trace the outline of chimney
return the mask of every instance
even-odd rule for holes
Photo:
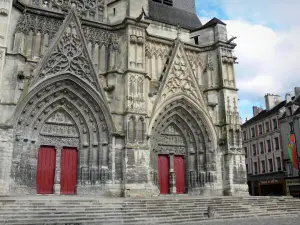
[[[285,96],[286,103],[290,102],[292,99],[290,92],[289,94],[288,92]]]
[[[259,113],[263,111],[263,109],[256,106],[253,106],[253,117],[257,116]]]
[[[300,93],[300,87],[296,87],[294,88],[295,96],[296,98]]]
[[[269,93],[265,95],[265,100],[266,110],[270,110],[271,109],[277,105],[281,102],[281,97],[278,95],[276,95],[270,94]]]

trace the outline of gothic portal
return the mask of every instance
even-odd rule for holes
[[[0,195],[34,195],[38,194],[98,196],[150,196],[162,194],[217,195],[238,195],[247,193],[245,164],[241,140],[234,69],[236,58],[233,53],[236,44],[227,39],[226,24],[215,18],[202,26],[195,12],[195,2],[190,0],[185,4],[178,0],[170,1],[99,1],[16,0],[0,2],[1,12],[0,39],[0,112]]]

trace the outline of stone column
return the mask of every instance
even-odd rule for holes
[[[63,147],[59,146],[57,147],[56,148],[56,162],[55,177],[54,190],[54,194],[59,195],[60,195],[60,184],[61,178],[60,180],[61,176],[61,158],[62,148]]]
[[[176,175],[174,169],[174,153],[170,153],[169,158],[169,164],[170,166],[169,173],[170,181],[169,179],[170,187],[170,194],[176,194]]]
[[[108,143],[102,143],[102,161],[100,171],[100,177],[101,183],[106,183],[106,182],[108,179]],[[100,162],[100,157],[99,160]]]

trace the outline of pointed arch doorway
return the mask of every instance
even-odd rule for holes
[[[169,193],[183,194],[187,192],[186,181],[185,182],[186,177],[185,174],[188,167],[185,158],[187,148],[186,143],[182,134],[177,126],[173,123],[167,126],[167,127],[161,134],[158,141],[158,147],[156,151],[157,153],[158,171],[160,191],[160,194],[171,194]]]
[[[217,168],[216,159],[216,153],[213,149],[215,144],[212,141],[212,131],[208,128],[208,123],[203,116],[201,111],[196,110],[194,106],[186,99],[182,98],[169,103],[156,113],[157,117],[153,117],[151,128],[152,137],[151,142],[152,149],[151,154],[151,163],[153,174],[153,182],[160,190],[162,185],[161,180],[161,175],[168,170],[166,167],[159,166],[161,154],[167,156],[169,165],[169,194],[186,194],[199,193],[212,183],[216,182],[216,172]]]

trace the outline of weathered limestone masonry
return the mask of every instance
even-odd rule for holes
[[[235,82],[233,49],[237,46],[227,37],[226,24],[215,18],[203,26],[196,15],[194,0],[159,1],[145,0],[95,0],[91,1],[63,0],[0,0],[0,174],[0,195],[66,194],[120,196],[154,196],[167,190],[167,194],[220,195],[247,195],[245,161],[242,149],[237,91]],[[68,189],[75,182],[75,186]]]

